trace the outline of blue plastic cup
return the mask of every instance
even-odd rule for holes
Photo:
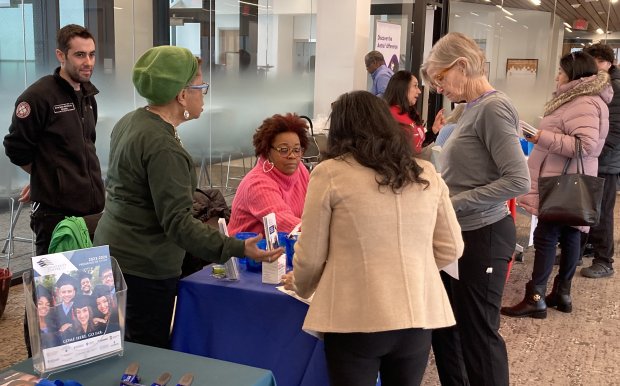
[[[258,272],[258,273],[262,272],[262,266],[261,262],[258,262],[248,257],[247,256],[246,262],[247,260],[247,270],[251,272]],[[261,249],[266,250],[266,243],[265,239],[261,239],[257,244],[257,247]]]
[[[286,244],[286,248],[287,264],[291,269],[293,266],[294,247],[297,240],[298,236],[295,235],[290,238],[287,237]]]
[[[245,240],[257,236],[257,233],[253,232],[238,232],[234,237],[240,240]],[[242,266],[246,266],[248,258],[245,256],[238,256],[239,262]]]

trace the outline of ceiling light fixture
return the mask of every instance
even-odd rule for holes
[[[479,16],[479,14],[472,12],[470,12],[470,14],[475,16]]]
[[[532,4],[537,5],[535,6],[540,6],[541,4],[541,0],[530,0]]]
[[[601,28],[597,28],[596,33],[599,34],[603,34],[604,32]]]
[[[570,29],[571,28],[566,27],[565,26],[565,30],[570,33],[574,32]]]
[[[563,23],[565,27],[570,28],[572,28],[572,26],[566,22]]]
[[[582,5],[578,3],[574,4],[571,4],[572,7],[576,9],[580,7]]]

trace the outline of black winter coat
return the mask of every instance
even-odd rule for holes
[[[601,153],[598,159],[599,164],[598,169],[598,173],[611,174],[620,174],[620,69],[613,64],[609,71],[610,81],[614,94],[612,100],[608,105],[609,111],[609,132]]]

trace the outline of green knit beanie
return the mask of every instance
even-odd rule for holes
[[[135,64],[133,70],[133,82],[139,94],[145,98],[149,104],[157,105],[161,105],[170,101],[185,87],[192,81],[198,70],[198,61],[191,51],[185,48],[173,46],[158,46],[147,50],[138,60]]]

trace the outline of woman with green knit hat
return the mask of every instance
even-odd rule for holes
[[[109,245],[111,253],[118,261],[128,286],[125,326],[125,338],[129,341],[159,347],[168,347],[170,327],[177,284],[185,251],[212,262],[223,263],[233,256],[249,256],[258,261],[269,261],[283,253],[281,249],[269,252],[260,250],[256,245],[261,236],[243,241],[224,236],[191,216],[192,194],[198,183],[192,158],[182,146],[176,128],[182,123],[200,116],[204,105],[203,96],[208,92],[208,84],[204,83],[199,60],[188,49],[170,46],[159,46],[147,50],[134,65],[133,82],[139,94],[147,100],[148,105],[127,114],[115,125],[111,136],[110,159],[107,177],[105,211],[95,232],[94,245]]]

